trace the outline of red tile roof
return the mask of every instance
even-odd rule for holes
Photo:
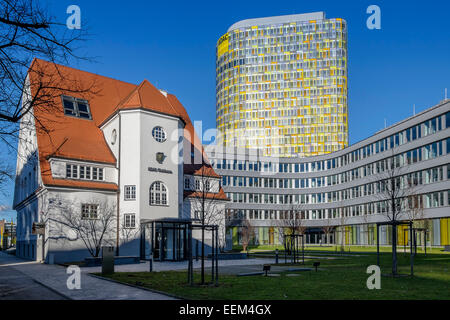
[[[191,142],[191,148],[192,150],[196,149],[200,155],[200,149],[203,154],[203,165],[199,164],[195,164],[195,160],[191,158],[191,163],[184,163],[184,172],[188,174],[208,176],[217,178],[221,178],[213,169],[210,164],[206,152],[204,152],[202,144],[197,135],[195,131],[191,121],[185,109],[176,97],[172,94],[168,94],[167,98],[173,107],[181,116],[185,121],[184,136],[187,140]]]
[[[107,143],[100,126],[118,110],[140,108],[177,117],[185,122],[185,138],[191,142],[192,147],[201,150],[202,145],[196,134],[186,110],[174,95],[170,94],[164,95],[145,79],[139,86],[114,79],[56,64],[38,59],[34,59],[29,70],[29,77],[32,98],[36,95],[51,97],[48,104],[55,107],[51,108],[46,105],[39,105],[34,108],[41,173],[44,185],[65,186],[96,189],[117,190],[117,186],[109,183],[59,179],[52,178],[48,159],[53,156],[64,158],[96,162],[108,164],[115,164],[116,160]],[[87,100],[91,111],[92,121],[64,115],[61,94]],[[209,175],[220,178],[213,170],[204,153],[206,171]],[[189,173],[194,173],[200,170],[202,166],[194,166],[187,164],[184,169]]]
[[[230,201],[230,200],[226,195],[222,188],[221,187],[218,193],[204,193],[196,191],[184,191],[184,197],[195,198],[200,198],[204,197],[207,199],[213,200],[217,200]]]
[[[175,110],[169,101],[167,97],[146,80],[144,80],[141,84],[134,89],[128,96],[117,105],[116,109],[128,109],[141,108],[156,112],[183,118],[179,112]]]

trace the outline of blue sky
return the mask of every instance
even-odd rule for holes
[[[156,86],[175,94],[185,106],[192,120],[203,120],[203,129],[215,127],[215,44],[219,37],[234,23],[243,19],[318,11],[325,11],[327,18],[344,18],[348,24],[349,134],[351,143],[364,139],[384,127],[385,118],[388,126],[411,115],[415,103],[417,112],[432,106],[444,98],[444,88],[450,88],[450,27],[448,23],[449,1],[394,1],[366,0],[262,1],[132,1],[53,0],[47,1],[53,14],[63,23],[67,18],[66,9],[71,3],[80,6],[82,27],[89,27],[90,40],[84,43],[82,49],[88,56],[95,57],[96,63],[80,62],[72,66],[132,83],[139,83],[145,78]],[[381,7],[381,30],[369,30],[366,26],[366,9],[371,3]],[[0,218],[15,216],[14,212],[2,210],[2,205],[11,206],[13,186],[11,182],[6,188],[6,194],[0,194]],[[10,154],[11,163],[15,163],[15,154]]]

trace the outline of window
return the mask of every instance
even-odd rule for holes
[[[104,179],[104,169],[102,168],[95,167],[85,166],[70,164],[66,164],[66,178],[79,179],[87,180],[96,180],[103,181]],[[92,173],[92,179],[91,178],[91,171]]]
[[[184,189],[186,190],[190,190],[190,179],[187,177],[185,177],[184,180]]]
[[[124,217],[124,227],[127,228],[135,228],[136,226],[136,221],[135,214],[125,214]]]
[[[166,205],[168,204],[168,200],[167,189],[165,185],[162,182],[158,181],[153,183],[150,187],[150,205]]]
[[[78,166],[74,165],[72,165],[72,176],[73,178],[77,178],[78,177],[77,172]]]
[[[111,135],[111,143],[113,146],[116,142],[117,138],[117,133],[116,129],[113,129]]]
[[[201,211],[195,210],[194,213],[194,220],[201,220]]]
[[[94,204],[82,204],[82,210],[81,208],[82,214],[82,219],[97,219],[98,217],[98,205]]]
[[[91,119],[91,116],[89,106],[87,101],[85,100],[67,96],[62,96],[64,110],[64,114],[67,115],[76,117],[84,119]]]
[[[124,196],[124,200],[136,200],[136,186],[134,185],[126,185],[125,188]]]
[[[103,179],[103,168],[93,167],[92,168],[92,180],[98,180],[102,181]]]
[[[196,179],[195,182],[195,190],[197,191],[201,191],[200,182],[200,180]]]
[[[445,118],[446,128],[450,128],[450,112],[447,112],[445,116]]]
[[[66,178],[72,178],[77,179],[78,177],[78,165],[66,164]]]
[[[166,134],[165,130],[161,127],[159,126],[155,126],[152,131],[152,135],[156,141],[163,143],[166,139]]]
[[[66,178],[71,178],[72,176],[71,172],[72,172],[71,166],[70,164],[66,164]]]

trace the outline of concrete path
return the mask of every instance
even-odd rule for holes
[[[67,280],[69,276],[66,268],[58,265],[54,265],[42,264],[38,262],[23,260],[0,252],[0,284],[5,284],[2,279],[6,278],[8,283],[14,285],[11,280],[15,277],[17,281],[18,275],[22,275],[27,282],[32,279],[56,294],[60,298],[64,297],[69,299],[80,300],[172,300],[174,298],[161,294],[120,284],[105,280],[99,279],[89,275],[87,272],[81,272],[81,289],[77,290],[69,290],[67,286]],[[11,268],[15,272],[8,273]],[[15,285],[19,287],[20,283]]]
[[[274,259],[252,258],[248,259],[224,260],[219,260],[219,278],[220,274],[235,275],[243,273],[258,272],[262,272],[263,270],[262,266],[265,264],[274,264]],[[153,272],[166,271],[180,271],[187,270],[187,261],[183,261],[179,262],[153,262]],[[114,267],[116,272],[149,272],[149,261],[143,262],[143,261],[139,264],[119,265]],[[271,271],[272,273],[289,271],[290,269],[297,268],[312,267],[311,262],[306,265],[290,266],[272,266]],[[83,273],[90,273],[101,272],[101,267],[81,267]],[[205,270],[208,275],[211,271],[211,260],[205,260]],[[200,271],[201,263],[202,262],[193,260],[193,266],[195,271]],[[280,264],[285,261],[280,260]]]
[[[275,262],[274,259],[252,258],[248,259],[224,260],[219,260],[219,267],[220,269],[231,266],[235,267],[242,266],[247,266],[251,265],[256,266],[261,266],[264,264],[270,264]],[[153,271],[174,271],[187,270],[188,265],[188,261],[181,261],[179,262],[153,262]],[[114,267],[116,272],[145,272],[149,271],[149,262],[147,261],[139,264],[119,265]],[[81,267],[83,273],[90,273],[101,272],[101,267]],[[194,269],[201,269],[201,263],[200,259],[196,262],[194,258],[193,265]],[[211,260],[205,260],[205,266],[207,273],[211,268]]]
[[[0,265],[0,300],[63,300],[67,298],[57,293],[38,283],[32,278],[10,266]]]

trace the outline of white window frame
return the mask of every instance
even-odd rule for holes
[[[102,167],[98,167],[85,165],[81,165],[70,163],[66,163],[66,178],[71,179],[97,181],[105,181],[104,168]],[[96,178],[94,180],[94,173]],[[83,174],[80,173],[83,172]]]
[[[125,216],[123,217],[124,221],[124,228],[128,229],[132,229],[136,228],[136,215],[133,213],[128,213],[123,215]]]
[[[194,214],[193,220],[201,221],[202,212],[200,210],[196,210],[195,209]]]
[[[151,185],[149,189],[149,204],[152,206],[168,206],[169,200],[169,194],[168,189],[165,184],[161,181],[156,181],[151,184]],[[159,190],[157,189],[155,188],[159,188]]]
[[[87,100],[85,100],[69,96],[63,95],[61,97],[64,113],[64,115],[86,120],[92,120],[92,116],[89,104]],[[65,100],[72,103],[73,109],[71,112],[67,112],[67,110],[71,110],[65,107]],[[87,108],[87,112],[81,111],[83,112],[80,112],[79,107],[79,103],[81,104],[85,104]],[[87,114],[88,116],[89,117],[84,117],[79,115],[81,114]]]
[[[163,127],[159,126],[155,126],[152,130],[152,135],[154,139],[158,142],[162,143],[166,141],[167,137],[167,134]]]
[[[194,185],[195,191],[201,191],[201,181],[199,179],[195,179],[195,187]]]
[[[124,188],[124,200],[127,201],[132,201],[136,200],[136,185],[125,185]]]
[[[187,190],[191,190],[191,182],[189,177],[185,177],[184,180],[184,189]]]
[[[81,206],[81,218],[84,220],[94,220],[98,219],[98,213],[99,205],[97,204],[91,204],[83,203]]]

